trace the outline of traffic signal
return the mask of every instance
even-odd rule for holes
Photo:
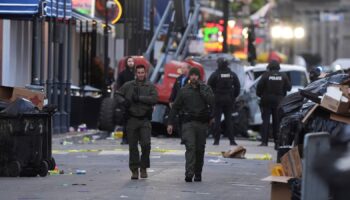
[[[252,66],[253,64],[254,66],[257,55],[256,57],[255,37],[255,28],[253,24],[249,26],[248,33],[248,39],[247,37],[248,43],[248,54],[247,59],[249,63],[251,63]]]

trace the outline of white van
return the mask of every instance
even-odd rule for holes
[[[245,84],[243,92],[240,97],[240,99],[244,105],[243,107],[247,113],[248,117],[249,125],[254,126],[262,124],[261,114],[259,104],[260,99],[256,95],[256,88],[257,84],[261,77],[260,76],[266,71],[267,63],[263,64],[258,64],[255,66],[249,66],[244,69],[246,76],[245,80]],[[289,78],[291,82],[292,86],[291,90],[288,94],[295,92],[309,84],[310,80],[309,79],[308,73],[305,67],[296,65],[285,64],[281,64],[280,67],[281,67],[280,72],[284,72]]]

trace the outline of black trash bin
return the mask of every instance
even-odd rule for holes
[[[52,112],[38,111],[37,112],[21,113],[14,115],[6,113],[0,113],[0,175],[5,176],[10,176],[14,177],[19,176],[46,176],[49,170],[53,170],[55,167],[55,161],[52,155]]]

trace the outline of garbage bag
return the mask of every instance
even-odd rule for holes
[[[331,85],[339,85],[350,79],[348,78],[350,78],[348,74],[336,74],[328,77],[323,78],[313,82],[306,86],[303,90],[319,95],[321,95],[325,94],[328,86]]]
[[[303,116],[298,112],[292,114],[282,118],[282,120],[280,124],[279,139],[279,146],[287,146],[292,145],[293,142],[295,138],[295,136],[301,132],[303,127],[302,128],[302,123],[301,121]]]
[[[349,143],[350,141],[350,125],[346,124],[345,126],[345,123],[342,127],[342,130],[338,132],[333,133],[331,136],[331,142],[335,145],[339,144],[340,145],[347,143]]]
[[[298,178],[292,178],[288,180],[288,185],[290,186],[291,190],[291,200],[301,200],[301,190],[302,180]]]
[[[303,96],[300,95],[300,92],[296,92],[286,96],[281,102],[279,106],[279,109],[280,117],[299,111],[304,102],[304,100]]]
[[[305,127],[305,131],[308,132],[327,132],[332,136],[330,137],[335,137],[341,134],[342,131],[344,126],[345,126],[345,123],[340,122],[329,119],[329,117],[320,115],[314,115],[314,116],[310,118],[310,120],[306,123]]]
[[[0,114],[4,115],[15,116],[19,114],[26,113],[37,113],[38,111],[38,110],[34,104],[30,101],[24,98],[17,98],[14,102],[10,103],[5,109],[0,112]]]

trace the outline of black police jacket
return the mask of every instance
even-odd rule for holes
[[[257,96],[261,97],[261,104],[262,106],[267,105],[272,105],[277,106],[286,94],[287,92],[291,90],[291,84],[286,74],[278,71],[268,71],[263,74],[257,85],[257,89],[256,92]]]
[[[216,102],[228,102],[233,103],[231,102],[235,100],[235,98],[239,96],[240,92],[240,83],[236,73],[232,72],[228,67],[223,69],[218,69],[213,73],[211,75],[208,80],[208,84],[212,89],[215,95],[215,98]]]

